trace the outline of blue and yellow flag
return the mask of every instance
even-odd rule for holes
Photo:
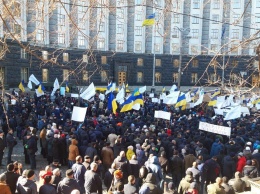
[[[133,91],[132,96],[136,96],[140,95],[139,89],[137,88]]]
[[[138,94],[140,95],[134,96],[134,102],[133,103],[134,105],[138,103],[138,104],[143,105],[144,105],[143,97],[142,94]]]
[[[122,108],[120,112],[125,112],[131,110],[132,110],[133,104],[134,106],[133,102],[133,98],[132,97],[134,96],[131,96],[122,104]]]
[[[184,94],[180,96],[179,96],[177,100],[177,102],[175,106],[176,108],[186,106],[187,103],[185,94]]]
[[[211,97],[212,98],[213,98],[221,93],[220,92],[219,90],[215,90],[215,91]]]
[[[38,89],[37,89],[39,93],[43,93],[42,87],[41,83],[38,87]]]
[[[112,92],[108,95],[108,102],[107,106],[108,110],[112,110],[112,101],[114,100],[114,96]]]
[[[148,18],[144,20],[142,26],[150,26],[155,24],[155,13],[152,14],[147,17]]]
[[[164,93],[166,89],[165,90],[165,85],[162,90],[162,93]]]
[[[68,94],[69,91],[68,82],[66,82],[65,90]]]
[[[19,85],[18,88],[23,92],[25,92],[25,88],[24,85],[25,87],[24,80],[22,80]]]
[[[112,109],[114,114],[116,114],[116,111],[118,107],[116,100],[117,99],[113,99],[112,104]]]
[[[215,106],[217,103],[217,96],[214,96],[208,104],[208,106]]]

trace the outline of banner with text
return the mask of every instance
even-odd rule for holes
[[[155,118],[159,118],[163,119],[170,120],[171,114],[171,113],[163,111],[155,111],[154,116]]]
[[[199,125],[199,129],[205,131],[214,133],[228,136],[230,137],[231,133],[231,129],[230,127],[226,127],[217,125],[211,124],[204,122],[200,122]]]

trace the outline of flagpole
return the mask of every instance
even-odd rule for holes
[[[154,46],[155,48],[154,43],[154,37],[155,25],[153,25],[152,40],[152,46],[153,50],[152,48],[153,52],[153,74],[152,85],[152,89],[154,93],[155,85],[155,50]]]

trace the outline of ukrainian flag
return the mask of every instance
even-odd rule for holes
[[[208,106],[215,106],[217,103],[217,96],[214,96],[208,104]]]
[[[128,82],[125,87],[128,88]]]
[[[184,94],[180,96],[179,96],[177,100],[177,102],[175,106],[176,108],[185,106],[185,108],[187,103],[185,94]]]
[[[39,85],[37,91],[38,89],[38,93],[43,93],[42,86],[41,84]]]
[[[68,82],[66,82],[65,90],[68,94],[69,91]]]
[[[155,13],[152,14],[147,17],[148,18],[144,20],[142,26],[150,26],[155,24]]]
[[[139,96],[134,96],[134,103],[132,104],[137,104],[137,103],[141,105],[144,105],[143,97],[142,94],[137,95]]]
[[[162,90],[162,93],[166,92],[165,91],[165,85]]]
[[[125,112],[131,110],[132,110],[132,108],[134,104],[132,103],[134,103],[133,98],[133,96],[131,96],[122,104],[122,108],[120,112]]]
[[[19,85],[18,88],[23,92],[25,92],[24,84],[25,86],[24,81],[25,80],[22,80]]]
[[[116,111],[118,107],[117,104],[116,99],[113,99],[112,104],[112,109],[114,114],[116,114]]]
[[[133,91],[132,96],[136,96],[140,95],[139,89],[137,88]]]
[[[212,96],[212,98],[213,98],[221,93],[220,92],[219,90],[215,90],[215,91]]]
[[[252,102],[252,104],[256,104],[260,103],[260,98],[257,99]]]

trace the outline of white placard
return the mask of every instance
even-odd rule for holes
[[[80,107],[74,106],[73,109],[71,120],[78,122],[82,122],[85,120],[86,110],[87,112],[87,107]]]
[[[105,95],[101,93],[99,95],[99,99],[102,101],[106,100],[105,99]]]
[[[205,131],[214,133],[228,136],[230,137],[231,133],[231,129],[230,127],[226,127],[217,125],[210,124],[205,122],[200,122],[199,125],[199,129]]]
[[[154,93],[150,93],[149,96],[150,98],[154,98]]]
[[[155,111],[154,116],[155,118],[159,118],[163,119],[170,120],[171,114],[171,113],[163,111]]]
[[[158,101],[158,98],[152,98],[152,102],[157,103],[158,103],[159,99]]]
[[[215,114],[218,115],[223,115],[223,110],[225,109],[214,109]]]
[[[71,97],[76,98],[80,97],[79,96],[79,94],[75,93],[71,93]]]
[[[15,99],[11,99],[11,104],[14,105],[16,104],[16,100]]]

